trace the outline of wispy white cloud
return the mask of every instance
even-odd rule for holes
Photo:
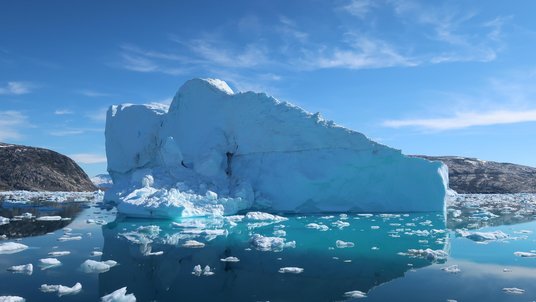
[[[0,88],[0,95],[18,95],[27,94],[31,92],[34,86],[33,84],[25,82],[9,81],[5,86],[1,87]]]
[[[69,115],[74,113],[73,111],[66,109],[58,109],[54,111],[54,114],[57,115]]]
[[[347,4],[343,5],[341,8],[351,14],[360,18],[364,18],[378,3],[378,1],[366,0],[352,0]]]
[[[106,163],[107,161],[106,156],[101,154],[87,153],[79,153],[75,154],[71,154],[68,156],[77,162],[83,164],[93,164]]]
[[[466,128],[476,126],[484,126],[519,123],[526,122],[536,122],[536,109],[534,110],[512,111],[507,110],[484,112],[477,112],[457,113],[453,116],[445,118],[404,119],[394,120],[388,120],[383,123],[384,126],[393,128],[408,127],[415,127],[433,130],[449,130]]]
[[[20,128],[29,126],[28,117],[21,112],[12,110],[6,111],[0,111],[0,141],[16,140],[21,138],[22,134],[20,132]]]
[[[94,90],[88,89],[81,89],[83,90],[78,90],[77,93],[89,97],[107,97],[114,96],[114,94],[102,92]]]
[[[49,131],[48,134],[53,136],[57,136],[61,137],[66,136],[72,136],[84,134],[90,132],[104,132],[104,130],[100,128],[61,128],[63,129]]]
[[[106,121],[106,118],[107,108],[102,108],[98,109],[98,110],[87,113],[86,116],[87,117],[92,120],[97,122],[101,122]]]

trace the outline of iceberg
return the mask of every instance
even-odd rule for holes
[[[294,105],[280,101],[263,93],[245,92],[235,93],[224,81],[212,79],[193,79],[182,85],[169,107],[161,104],[136,105],[128,104],[111,106],[108,110],[105,130],[108,171],[113,181],[113,187],[105,192],[105,200],[117,203],[118,212],[126,216],[173,219],[192,217],[230,215],[246,210],[288,213],[353,212],[407,212],[444,211],[448,187],[448,171],[444,164],[414,157],[406,157],[400,151],[374,142],[361,133],[345,128],[323,119],[319,113],[311,114]]]

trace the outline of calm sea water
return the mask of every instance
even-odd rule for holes
[[[9,217],[29,212],[37,216],[58,215],[73,219],[61,221],[18,221],[0,226],[0,233],[12,237],[0,242],[16,242],[28,245],[28,249],[12,254],[0,254],[0,295],[18,295],[29,301],[98,301],[100,297],[126,286],[128,293],[134,293],[138,301],[416,301],[531,301],[536,299],[536,258],[517,257],[514,252],[530,252],[536,249],[534,216],[525,216],[517,220],[494,218],[492,225],[472,231],[490,232],[501,231],[508,235],[506,239],[484,242],[478,242],[456,235],[456,228],[490,220],[462,215],[454,220],[448,220],[440,213],[373,215],[324,215],[286,216],[286,221],[240,221],[229,219],[186,219],[176,222],[117,218],[115,209],[100,208],[97,204],[71,203],[11,204],[1,203],[0,216]],[[83,285],[82,291],[74,295],[60,296],[39,291],[42,284],[58,284],[73,286],[77,281]],[[81,271],[80,266],[86,259],[118,261],[118,265],[103,273],[89,273]],[[62,265],[48,268],[39,267],[39,259],[52,257],[47,254],[54,251],[71,251],[69,255],[58,257]],[[411,249],[428,249],[448,252],[447,259],[420,258],[407,251]],[[35,265],[32,275],[8,272],[7,268],[28,263]],[[192,273],[196,265],[210,266],[211,275],[196,275]],[[367,298],[348,298],[345,293],[357,290],[366,292]],[[280,269],[287,267],[303,268],[301,273],[281,273]],[[523,294],[506,293],[503,288],[523,288]],[[66,234],[71,237],[82,236],[81,240],[57,241]],[[455,274],[442,269],[456,264],[460,271]],[[219,259],[238,257],[239,262],[224,262]],[[187,240],[194,240],[205,245],[196,248]],[[102,256],[91,256],[92,251],[102,251]]]

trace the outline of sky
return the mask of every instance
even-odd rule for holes
[[[381,143],[402,150],[404,154],[454,155],[536,166],[536,1],[461,1],[329,0],[149,1],[29,1],[0,1],[0,141],[48,148],[70,156],[91,176],[107,171],[104,134],[106,110],[112,104],[157,102],[169,103],[182,84],[193,77],[223,79],[236,91],[265,92],[280,100],[293,103],[310,112],[320,112],[324,118],[360,132]]]

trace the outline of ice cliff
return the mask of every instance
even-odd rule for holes
[[[274,212],[370,212],[443,211],[448,183],[447,167],[441,163],[403,156],[399,151],[371,141],[362,134],[334,124],[291,104],[279,101],[262,93],[234,93],[224,81],[213,79],[192,79],[182,86],[169,107],[157,104],[111,106],[107,112],[106,131],[106,152],[108,160],[108,170],[115,186],[106,192],[105,200],[117,202],[119,212],[128,216],[170,218],[229,215],[245,209],[262,209]]]

